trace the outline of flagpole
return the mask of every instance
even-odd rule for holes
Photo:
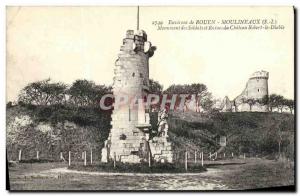
[[[137,30],[139,30],[139,5],[137,8]]]

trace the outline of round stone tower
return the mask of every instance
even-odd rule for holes
[[[109,159],[116,159],[116,161],[137,163],[144,159],[147,159],[149,148],[148,144],[150,123],[149,113],[145,107],[145,101],[144,97],[148,94],[149,86],[149,58],[153,56],[155,48],[148,42],[146,34],[142,29],[135,33],[133,30],[128,30],[124,39],[117,59],[115,63],[113,88],[113,92],[115,99],[115,103],[111,121],[112,128],[105,146],[102,151],[102,161],[106,161]],[[120,105],[116,105],[117,101],[124,103]]]
[[[269,73],[265,71],[255,71],[250,77],[243,92],[233,100],[234,110],[237,111],[251,111],[266,112],[268,111],[268,107],[266,105],[260,104],[257,101],[251,108],[250,106],[247,102],[247,100],[252,99],[257,100],[261,99],[266,95],[268,95],[268,83]]]
[[[268,95],[268,83],[269,73],[265,71],[257,71],[251,75],[248,81],[246,89],[246,95],[248,98],[259,99],[263,98],[266,95]]]

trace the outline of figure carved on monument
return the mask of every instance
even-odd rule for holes
[[[158,124],[157,122],[158,127],[158,131],[157,136],[156,136],[149,140],[149,146],[151,151],[152,157],[155,162],[159,162],[163,163],[165,162],[172,163],[173,161],[173,155],[172,146],[171,142],[168,141],[168,125],[167,121],[168,117],[168,114],[166,109],[164,109],[159,111],[158,116]]]
[[[164,110],[160,110],[158,114],[158,136],[168,137],[167,136],[168,129],[168,125],[167,121],[168,115],[166,109],[162,109]]]

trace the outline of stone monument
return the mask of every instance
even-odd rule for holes
[[[147,34],[142,30],[138,30],[136,33],[132,30],[128,30],[125,37],[115,64],[113,88],[113,93],[116,100],[119,96],[129,98],[129,100],[133,100],[137,107],[131,107],[131,103],[125,104],[120,107],[115,106],[112,115],[111,129],[108,138],[102,151],[102,161],[105,162],[115,159],[117,161],[131,163],[139,163],[143,161],[148,161],[148,159],[158,153],[158,148],[151,147],[152,142],[149,143],[150,120],[149,113],[149,108],[147,110],[145,98],[147,96],[149,89],[149,58],[152,57],[156,48],[151,43],[147,41]],[[162,140],[159,145],[164,147],[159,151],[163,151],[171,150],[171,145],[167,146],[166,136],[167,126],[163,130],[158,130],[165,134],[154,139],[158,140]],[[152,149],[156,153],[151,153]],[[166,152],[160,152],[160,154],[164,154]],[[167,159],[171,162],[171,157]],[[164,120],[164,126],[167,123]]]

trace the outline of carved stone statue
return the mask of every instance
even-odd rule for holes
[[[168,125],[167,121],[168,115],[166,111],[166,109],[162,109],[164,110],[160,110],[158,114],[158,136],[168,137],[167,136],[168,129]]]
[[[163,163],[165,162],[172,163],[173,161],[173,157],[172,144],[168,139],[168,126],[167,119],[168,117],[167,110],[165,109],[159,111],[158,116],[158,131],[157,136],[156,136],[149,140],[149,146],[151,151],[152,157],[152,158],[155,162],[159,162]]]

